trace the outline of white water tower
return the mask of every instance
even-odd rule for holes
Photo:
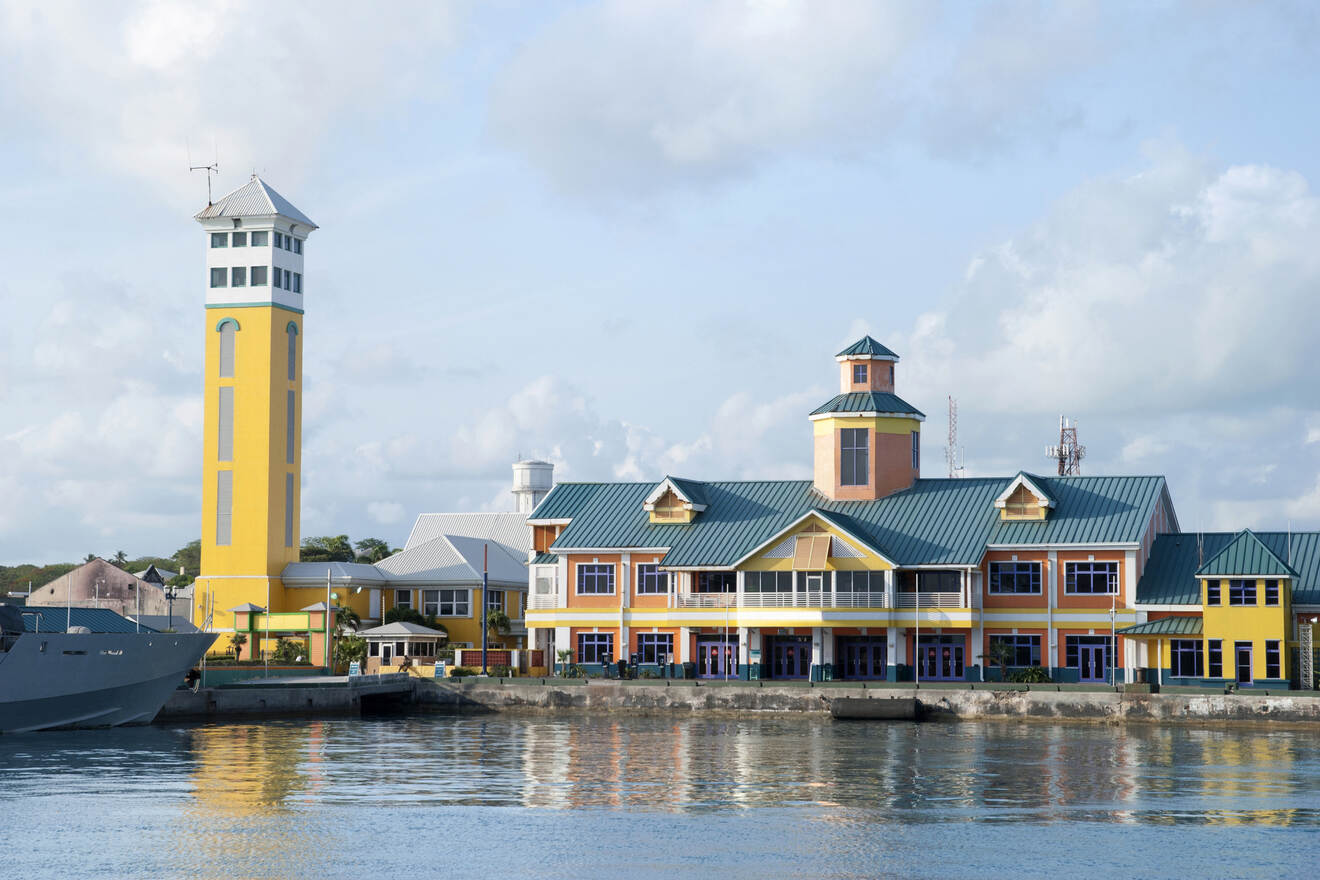
[[[522,460],[512,464],[514,477],[512,490],[516,500],[516,511],[528,516],[553,487],[553,464],[539,460]]]

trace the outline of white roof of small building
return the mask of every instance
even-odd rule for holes
[[[513,512],[498,512],[494,513],[428,513],[419,515],[405,544],[404,551],[428,542],[442,535],[481,539],[501,543],[510,554],[520,559],[526,559],[531,546],[531,531],[525,514]]]
[[[419,624],[397,621],[391,623],[365,630],[358,631],[356,635],[366,638],[379,638],[414,637],[419,636],[424,637],[447,638],[446,633]]]
[[[375,565],[364,563],[334,562],[299,562],[286,565],[281,574],[281,580],[288,586],[325,586],[328,572],[331,583],[374,585],[383,584],[387,578]]]
[[[495,586],[526,587],[528,578],[526,566],[521,558],[516,557],[499,541],[442,534],[429,541],[404,550],[377,563],[377,568],[384,573],[389,583],[479,585],[482,579],[483,547],[488,548],[487,561],[488,583]]]
[[[255,174],[249,182],[217,200],[195,216],[196,220],[227,218],[264,217],[278,215],[308,226],[311,230],[318,228],[316,224]]]

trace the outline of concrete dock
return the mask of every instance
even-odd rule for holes
[[[399,708],[413,703],[417,680],[405,674],[387,674],[360,676],[317,676],[246,680],[215,687],[200,688],[195,692],[184,689],[176,691],[161,709],[156,720],[217,720],[241,718],[321,715],[356,715]]]

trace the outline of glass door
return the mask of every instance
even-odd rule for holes
[[[737,674],[737,647],[735,641],[713,640],[702,640],[698,642],[697,669],[698,676],[702,678],[735,678]]]
[[[775,639],[771,651],[771,677],[778,679],[804,679],[808,677],[810,665],[811,649],[809,639]]]
[[[1079,680],[1083,682],[1104,682],[1108,679],[1107,645],[1080,645],[1079,650],[1080,667],[1079,672]]]
[[[845,679],[884,679],[886,670],[886,639],[861,637],[842,639],[839,654],[841,662],[839,671]]]
[[[1235,642],[1235,651],[1236,683],[1241,684],[1251,684],[1253,680],[1252,675],[1252,644],[1248,642]]]
[[[923,680],[964,680],[965,642],[964,637],[950,636],[921,636],[919,644],[918,663],[920,675]]]

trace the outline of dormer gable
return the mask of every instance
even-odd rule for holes
[[[1050,509],[1055,506],[1055,501],[1042,487],[1039,477],[1034,479],[1024,472],[1019,472],[1012,482],[995,500],[994,505],[999,509],[1001,521],[1018,521],[1045,520]]]
[[[1235,578],[1253,577],[1276,578],[1297,578],[1297,572],[1264,544],[1250,529],[1243,529],[1230,542],[1198,568],[1196,574],[1198,578]]]
[[[652,491],[644,501],[643,508],[649,513],[649,522],[657,524],[690,524],[707,506],[699,482],[666,476]]]

